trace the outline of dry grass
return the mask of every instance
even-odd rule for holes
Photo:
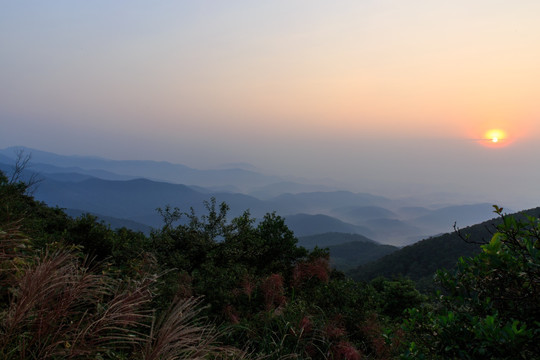
[[[200,311],[200,300],[195,298],[180,299],[163,317],[152,326],[152,330],[145,349],[143,359],[148,360],[199,359],[203,359],[218,349],[212,344],[216,342],[217,334],[213,327],[205,324],[201,325],[197,325],[197,316]]]
[[[3,266],[0,270],[4,271],[8,270],[12,270],[11,267],[5,267],[15,259],[13,258],[24,256],[23,252],[27,247],[29,242],[20,229],[21,225],[21,221],[6,223],[0,229],[0,262]]]
[[[20,277],[12,277],[11,292],[8,306],[0,318],[0,354],[8,358],[25,358],[48,359],[56,356],[71,357],[91,354],[112,343],[117,344],[131,344],[143,338],[135,329],[142,327],[150,321],[150,313],[145,307],[151,299],[151,294],[148,288],[149,280],[120,289],[118,282],[107,276],[91,271],[74,254],[67,252],[57,252],[52,254],[45,252],[34,263],[30,262],[26,264]]]
[[[146,338],[137,331],[151,323],[151,314],[147,306],[152,297],[149,287],[154,280],[148,279],[121,287],[119,282],[108,276],[91,269],[88,263],[69,251],[33,251],[27,247],[29,241],[21,234],[18,223],[3,224],[0,234],[0,266],[2,278],[1,296],[6,303],[0,307],[0,359],[24,359],[79,358],[91,355],[112,344],[116,346],[131,345]]]
[[[128,358],[152,360],[193,359],[237,359],[248,358],[245,353],[236,349],[216,345],[219,334],[212,325],[201,321],[201,299],[189,298],[180,299],[157,321],[150,305],[153,295],[151,290],[157,279],[155,275],[145,274],[141,280],[123,283],[89,266],[89,262],[69,251],[44,251],[22,259],[18,250],[27,240],[19,233],[17,225],[0,232],[0,268],[4,269],[2,295],[8,301],[0,307],[0,359],[92,359],[105,354],[125,354]]]

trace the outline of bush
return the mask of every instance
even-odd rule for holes
[[[531,359],[540,354],[540,346],[537,340],[540,333],[540,220],[531,216],[520,219],[502,214],[502,209],[495,206],[495,212],[502,217],[503,221],[489,243],[482,246],[482,252],[475,257],[459,260],[456,272],[441,271],[437,272],[437,279],[446,291],[431,307],[410,310],[408,319],[404,322],[405,329],[414,335],[409,351],[406,355],[412,358],[433,357],[473,359]]]

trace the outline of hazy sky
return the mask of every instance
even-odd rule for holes
[[[104,1],[0,1],[0,147],[22,145],[65,154],[89,154],[112,158],[166,160],[201,168],[228,162],[249,162],[271,173],[335,179],[355,191],[371,190],[395,195],[405,189],[395,184],[421,184],[415,190],[457,191],[500,202],[528,206],[540,206],[540,144],[536,141],[540,134],[540,0],[462,0],[240,1]],[[495,143],[483,139],[490,128],[504,129],[507,137]]]

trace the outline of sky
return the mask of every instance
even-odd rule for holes
[[[461,194],[467,200],[483,199],[517,207],[540,206],[540,168],[538,164],[540,125],[540,0],[466,0],[445,1],[423,0],[354,0],[331,1],[310,0],[236,1],[108,1],[102,0],[0,1],[0,149],[17,144],[62,154],[96,155],[115,159],[141,159],[164,160],[204,169],[226,163],[248,162],[268,173],[303,177],[319,181],[330,178],[346,189],[396,196],[435,191]],[[491,129],[504,130],[495,143],[485,134]]]

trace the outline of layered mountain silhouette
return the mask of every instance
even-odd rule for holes
[[[491,218],[491,204],[470,204],[447,206],[437,204],[422,206],[402,200],[395,200],[373,194],[334,190],[318,184],[292,182],[280,177],[258,173],[252,167],[199,170],[184,165],[153,161],[123,161],[84,156],[65,156],[27,148],[9,148],[0,150],[0,169],[9,174],[19,149],[32,156],[26,172],[38,172],[43,180],[34,193],[36,198],[50,205],[81,212],[89,212],[116,226],[120,225],[140,229],[162,226],[162,220],[156,209],[170,205],[188,213],[192,207],[198,215],[204,213],[204,202],[213,197],[219,202],[225,201],[231,208],[230,217],[238,216],[248,209],[254,218],[260,218],[268,212],[274,212],[286,218],[287,223],[297,236],[303,236],[334,232],[358,234],[368,237],[380,243],[401,246],[409,245],[423,238],[450,231],[454,222],[463,227]]]
[[[502,222],[500,216],[480,223],[460,229],[459,234],[455,231],[428,238],[393,252],[372,262],[366,263],[347,272],[353,279],[367,281],[379,276],[390,278],[403,276],[410,278],[426,290],[433,287],[433,277],[436,271],[443,268],[452,269],[456,264],[459,257],[470,257],[481,251],[481,243],[489,242],[498,225]],[[526,215],[538,218],[540,214],[540,207],[517,213],[511,214],[519,219]]]

